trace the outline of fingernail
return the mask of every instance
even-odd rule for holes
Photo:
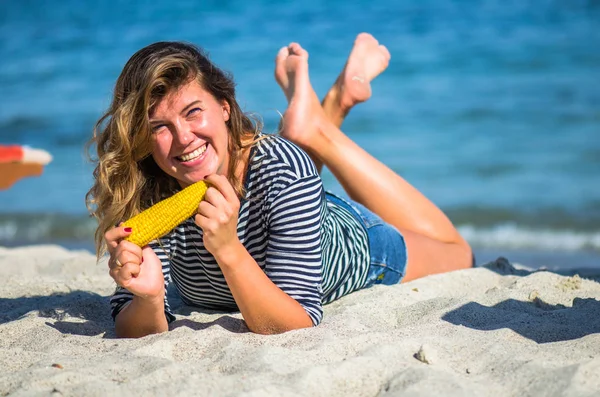
[[[125,226],[124,231],[128,233],[131,232],[132,232],[132,228],[130,227],[126,227]]]
[[[145,262],[144,261],[144,258],[142,256],[141,263]]]

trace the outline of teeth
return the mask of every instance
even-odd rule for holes
[[[204,153],[206,149],[206,145],[204,145],[190,153],[179,156],[180,160],[185,162],[190,161],[195,159]]]

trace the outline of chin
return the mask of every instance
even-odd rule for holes
[[[192,184],[203,180],[209,175],[212,174],[209,172],[204,172],[200,173],[194,173],[196,174],[186,176],[182,182],[184,182],[188,184]]]

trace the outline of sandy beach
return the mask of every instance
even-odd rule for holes
[[[436,395],[459,396],[591,396],[600,394],[600,283],[592,276],[565,276],[543,271],[530,272],[501,259],[480,268],[429,277],[393,287],[378,286],[349,295],[325,307],[325,319],[319,327],[266,337],[248,332],[239,313],[214,313],[179,305],[176,320],[168,333],[132,340],[115,339],[107,299],[114,287],[102,260],[99,264],[88,251],[69,251],[57,246],[35,246],[18,248],[0,248],[0,275],[5,281],[0,288],[0,396],[75,395],[97,396],[116,395],[368,396],[381,395],[425,396]]]

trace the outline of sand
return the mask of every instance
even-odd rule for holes
[[[600,283],[590,278],[519,269],[503,259],[479,268],[432,276],[397,286],[378,286],[351,294],[325,307],[325,315],[321,326],[272,336],[254,335],[247,330],[239,313],[216,313],[183,306],[177,307],[177,319],[168,333],[132,340],[115,339],[107,300],[115,286],[107,273],[105,262],[96,263],[94,256],[86,251],[68,251],[57,246],[35,246],[0,250],[0,320],[0,396],[40,395],[97,396],[115,395],[172,396],[186,395],[297,396],[364,396],[387,395],[418,396],[444,395],[449,396],[591,396],[600,394]]]

